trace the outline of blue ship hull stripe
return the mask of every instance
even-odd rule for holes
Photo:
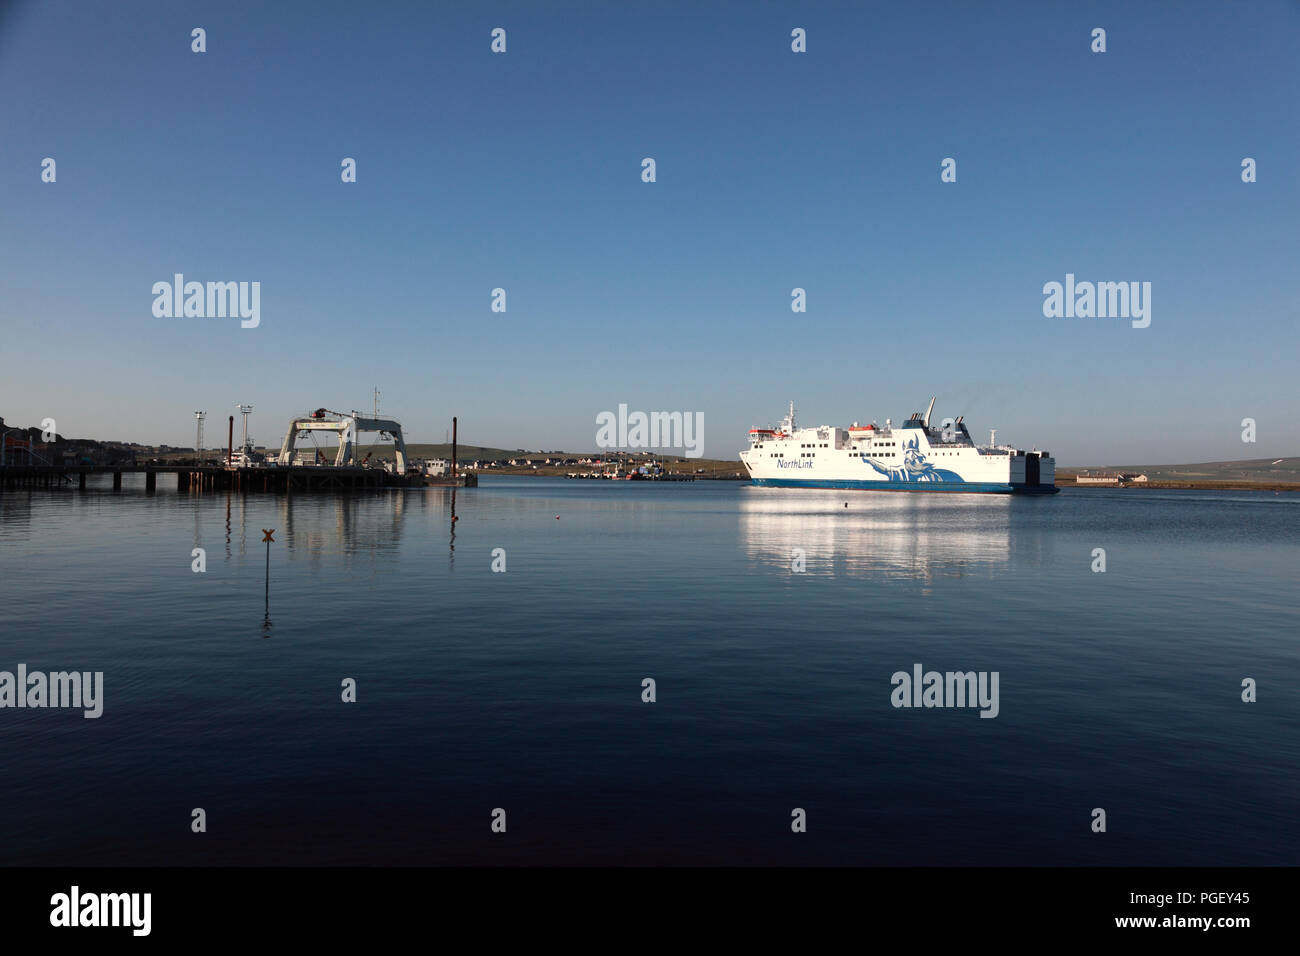
[[[778,487],[797,487],[850,490],[877,490],[949,493],[1053,494],[1060,490],[1053,485],[1028,486],[1022,483],[975,482],[929,482],[874,480],[833,480],[782,478],[752,478],[752,483],[757,486]]]

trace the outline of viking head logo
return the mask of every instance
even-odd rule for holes
[[[891,481],[908,482],[931,482],[962,481],[961,477],[952,471],[935,467],[920,450],[917,437],[903,442],[902,462],[891,467],[864,456],[864,461],[872,468]]]
[[[904,444],[905,451],[903,456],[904,466],[909,472],[931,470],[934,466],[927,462],[919,450],[918,439],[914,438]]]

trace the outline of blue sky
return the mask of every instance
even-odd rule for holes
[[[288,417],[316,407],[370,409],[373,386],[413,440],[441,440],[454,413],[465,441],[506,447],[592,449],[598,412],[618,408],[703,412],[705,454],[732,458],[752,425],[775,421],[792,398],[805,424],[906,417],[937,393],[939,416],[965,413],[975,435],[1051,449],[1063,464],[1152,463],[1293,455],[1300,440],[1297,409],[1300,19],[1297,3],[409,3],[46,3],[10,3],[0,21],[0,350],[0,415],[18,425],[53,417],[65,435],[190,445],[196,408],[218,421],[250,401],[257,441],[278,444]],[[260,281],[261,326],[243,330],[236,319],[154,318],[151,286],[179,272],[196,281]],[[1152,323],[1043,317],[1043,285],[1070,272],[1080,280],[1151,282]],[[1242,418],[1258,420],[1258,444],[1240,442]],[[790,52],[791,28],[807,29],[808,53]],[[1092,28],[1107,29],[1107,53],[1089,52]],[[340,182],[341,158],[357,159],[357,183]],[[808,312],[791,313],[791,288],[807,289]],[[957,159],[957,183],[940,183],[942,158]],[[490,31],[507,29],[507,53],[490,53]],[[191,53],[190,30],[207,29],[207,53]],[[40,182],[41,159],[57,160],[57,183]],[[1258,183],[1240,181],[1245,156],[1258,161]],[[489,311],[494,287],[507,290],[507,313]],[[657,160],[657,183],[640,181],[645,156]]]

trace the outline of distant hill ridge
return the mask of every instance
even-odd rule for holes
[[[582,458],[601,454],[596,452],[538,451],[496,448],[464,444],[457,444],[457,457],[462,461],[475,459],[494,460],[518,458],[547,458],[565,457]],[[406,446],[409,456],[423,458],[450,458],[452,447],[450,443],[414,443],[408,442]],[[392,458],[394,445],[390,442],[358,445],[358,450],[362,457],[370,452],[379,457]],[[298,445],[301,449],[304,443],[299,441]]]
[[[1118,465],[1079,467],[1058,467],[1058,473],[1064,476],[1072,476],[1083,472],[1144,474],[1152,481],[1188,481],[1192,480],[1215,481],[1300,482],[1300,456],[1279,459],[1275,458],[1166,465]]]

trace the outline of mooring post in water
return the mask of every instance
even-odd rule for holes
[[[455,482],[457,475],[457,417],[453,416],[452,443],[451,477]]]
[[[228,444],[227,467],[229,468],[232,463],[233,439],[233,414],[229,418]]]

